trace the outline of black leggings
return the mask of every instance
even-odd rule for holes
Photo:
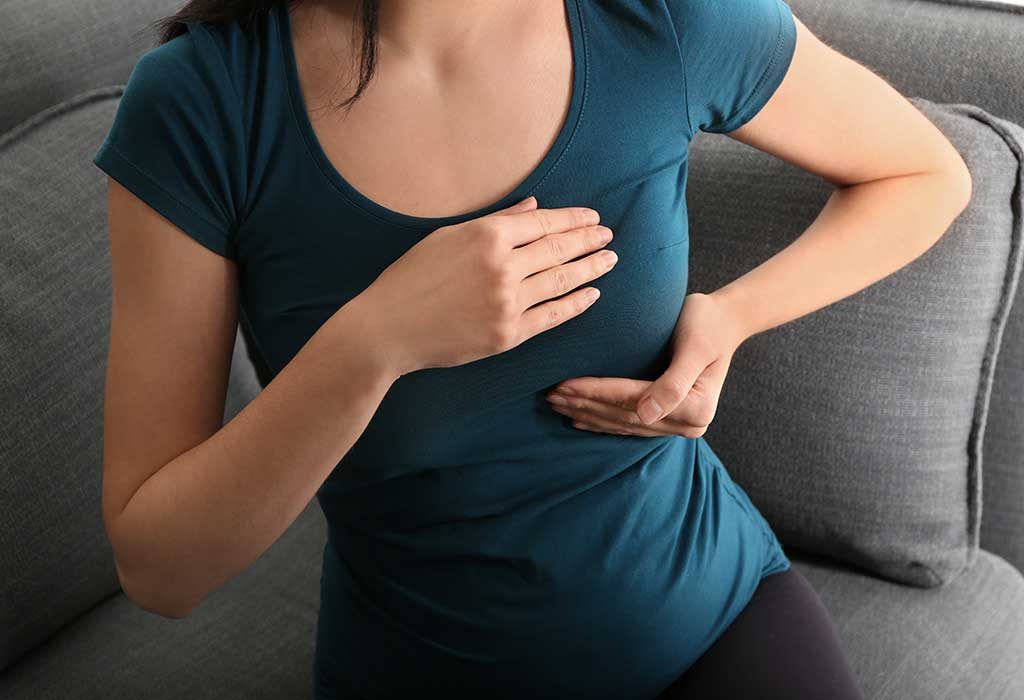
[[[843,651],[834,622],[817,593],[803,575],[792,567],[785,571],[769,575],[761,580],[750,601],[724,632],[693,665],[657,698],[665,700],[679,699],[698,700],[718,698],[772,700],[776,698],[790,700],[864,700],[864,694]]]

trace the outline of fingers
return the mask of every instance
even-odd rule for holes
[[[517,341],[518,344],[533,336],[550,329],[582,313],[594,303],[600,296],[600,291],[593,287],[585,287],[562,297],[533,306],[524,311],[519,321],[520,337]]]
[[[667,415],[656,423],[647,426],[641,422],[635,411],[635,403],[627,398],[616,398],[612,396],[598,398],[588,395],[576,395],[564,396],[557,391],[546,396],[551,408],[555,411],[580,422],[601,426],[605,432],[626,431],[630,434],[652,435],[657,434],[670,434],[688,437],[699,437],[706,429],[706,425],[690,424],[674,415]],[[616,378],[601,381],[634,381],[645,384],[651,384],[640,380],[627,380]]]
[[[556,265],[543,270],[524,279],[520,287],[519,301],[524,307],[533,305],[544,300],[560,296],[584,283],[592,281],[610,271],[618,261],[617,255],[612,250],[601,250],[576,261]],[[580,238],[573,234],[562,234],[558,238]],[[545,253],[543,257],[549,257],[551,253]],[[541,241],[531,245],[540,245]],[[569,252],[578,254],[575,250]]]
[[[667,372],[652,384],[651,388],[639,401],[637,405],[637,414],[644,424],[648,424],[658,421],[666,414],[675,409],[683,400],[689,392],[697,375],[692,367],[684,371]]]
[[[674,435],[679,433],[666,425],[658,424],[648,426],[640,423],[634,412],[620,409],[598,402],[593,402],[593,410],[552,404],[551,409],[566,416],[573,420],[573,426],[578,428],[616,434],[647,436]]]
[[[627,426],[646,428],[641,422],[632,406],[625,407],[582,396],[562,396],[559,392],[548,395],[547,399],[553,409],[560,412],[568,412],[578,415],[586,414],[586,420],[593,418],[599,418],[610,422],[617,423],[620,427]]]
[[[511,258],[516,269],[521,271],[523,277],[552,268],[597,250],[610,243],[613,238],[612,229],[599,224],[575,229],[543,237],[518,248],[513,249]]]
[[[586,207],[571,206],[559,208],[533,208],[504,214],[500,217],[502,229],[511,247],[516,247],[530,243],[546,235],[560,233],[578,228],[597,225],[601,219],[597,211]]]
[[[694,391],[698,392],[700,400],[694,403],[694,411],[713,410],[717,402],[717,397],[710,396],[708,392],[709,388],[719,383],[715,379],[723,368],[722,364],[716,361],[709,364],[698,355],[693,353],[677,353],[674,360],[665,373],[655,380],[639,399],[637,405],[638,416],[646,424],[656,422],[675,410]],[[687,416],[696,424],[709,425],[714,414]]]
[[[607,377],[579,376],[565,380],[554,386],[551,390],[606,402],[632,410],[635,406],[636,399],[651,385],[653,381],[624,377]]]

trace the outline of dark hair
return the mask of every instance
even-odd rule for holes
[[[157,46],[165,43],[187,31],[186,23],[192,21],[211,23],[237,21],[244,30],[248,31],[254,21],[268,14],[277,3],[284,3],[286,11],[302,0],[189,0],[184,7],[174,14],[151,22],[149,26],[157,35]],[[377,56],[377,39],[379,0],[358,0],[360,25],[353,25],[353,32],[360,26],[361,44],[359,81],[354,94],[333,107],[349,109],[363,92],[375,72]]]

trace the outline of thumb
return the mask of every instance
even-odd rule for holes
[[[655,422],[671,412],[685,399],[699,375],[701,370],[695,366],[677,363],[670,366],[658,379],[653,382],[637,401],[637,413],[643,423],[648,424]]]
[[[493,212],[494,215],[499,215],[517,213],[524,211],[528,211],[536,207],[537,203],[536,196],[530,196],[504,209]]]

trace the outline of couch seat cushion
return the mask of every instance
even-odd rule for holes
[[[791,549],[787,551],[795,568],[810,581],[835,619],[841,639],[869,700],[930,700],[971,698],[977,700],[1016,700],[1024,696],[1024,575],[999,556],[980,548],[975,563],[963,575],[943,586],[923,588],[889,581],[826,558]]]
[[[228,700],[287,699],[310,700],[313,694],[312,669],[323,547],[326,540],[325,520],[318,504],[314,499],[287,531],[254,564],[205,599],[187,618],[167,619],[140,609],[120,592],[99,604],[0,675],[0,698],[7,700],[38,700],[42,698],[182,700]]]

